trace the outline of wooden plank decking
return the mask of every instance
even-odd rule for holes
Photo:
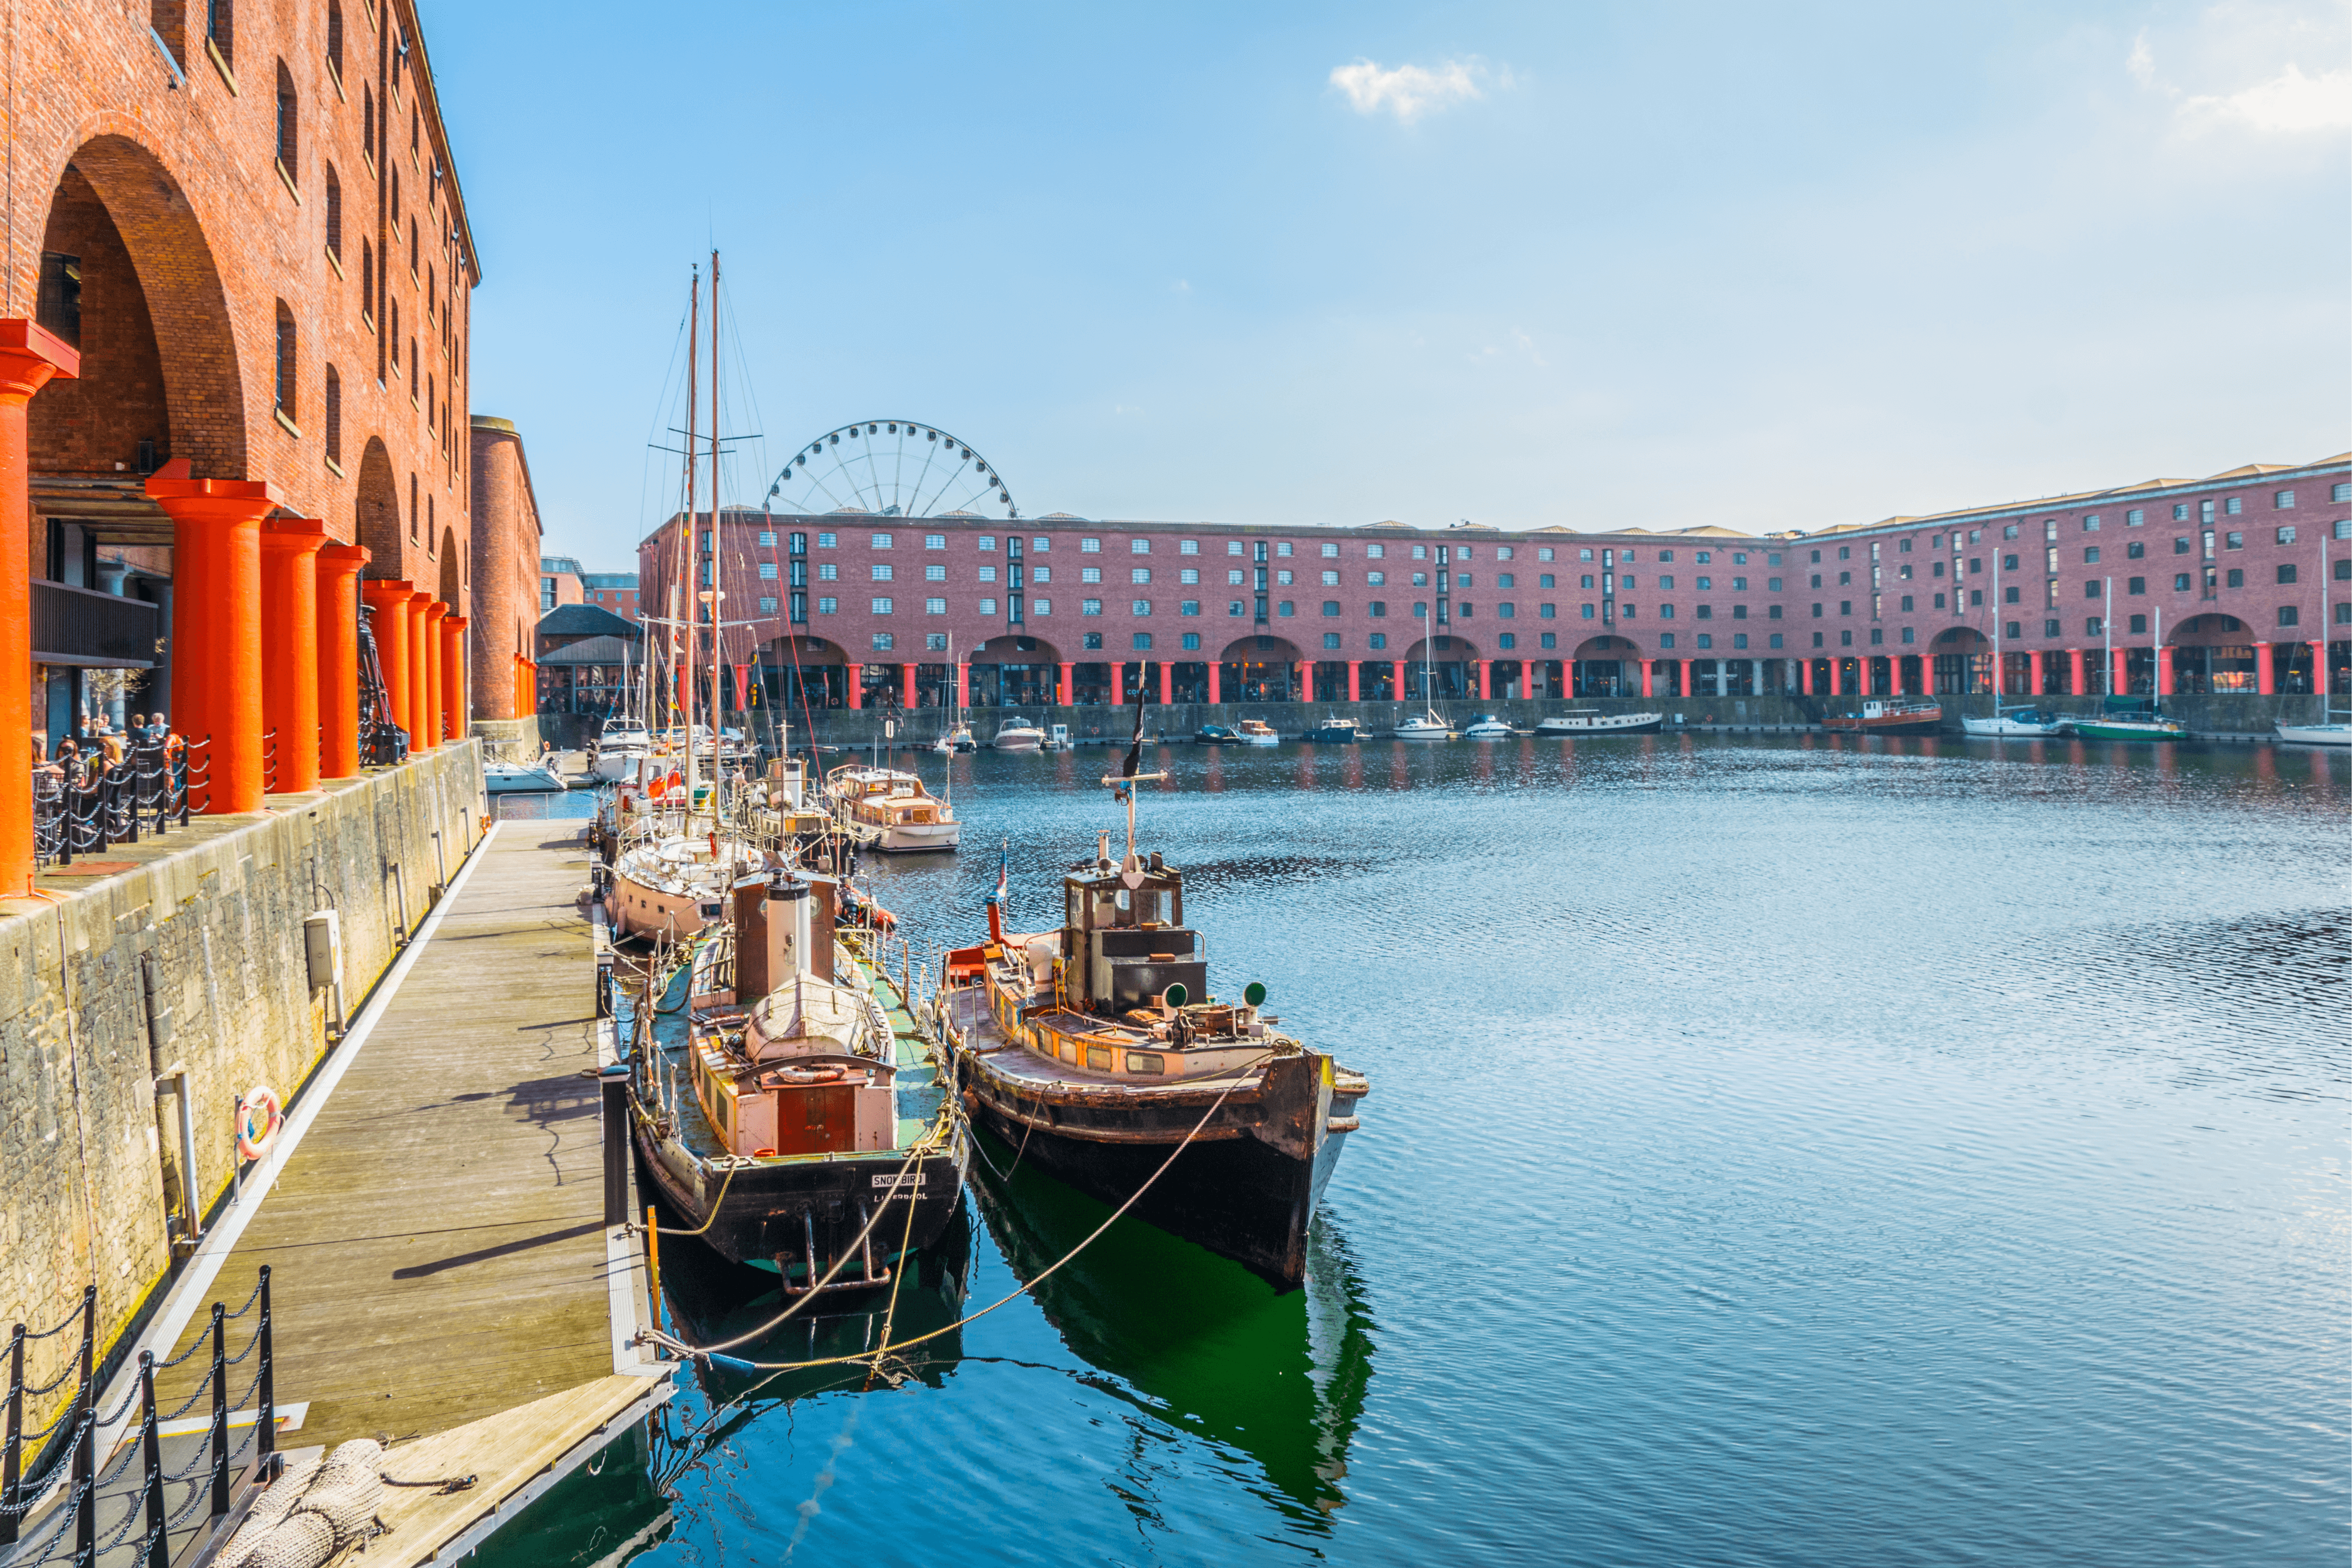
[[[226,1261],[210,1295],[233,1303],[245,1299],[264,1263],[272,1268],[278,1401],[310,1403],[299,1443],[329,1445],[361,1435],[401,1439],[445,1431],[613,1375],[597,1087],[589,1077],[597,1063],[591,925],[575,901],[590,875],[579,823],[554,820],[503,822]],[[205,1365],[201,1354],[172,1374],[174,1405]],[[206,1328],[199,1313],[175,1352]]]

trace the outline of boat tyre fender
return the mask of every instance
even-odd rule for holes
[[[810,1085],[839,1081],[845,1076],[845,1069],[838,1064],[804,1068],[782,1068],[775,1071],[773,1076],[779,1082],[793,1085]]]

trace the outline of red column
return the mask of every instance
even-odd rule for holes
[[[2326,655],[2326,644],[2324,639],[2312,642],[2309,645],[2314,656],[2314,692],[2324,699],[2329,693],[2329,672]],[[2325,706],[2323,700],[2323,717]]]
[[[428,716],[436,706],[431,694],[429,659],[425,644],[425,609],[433,601],[430,592],[414,589],[401,612],[407,628],[407,706],[403,724],[410,732],[412,752],[426,752],[437,747],[437,727],[429,722]]]
[[[970,705],[970,667],[968,662],[960,662],[956,666],[956,683],[958,705],[960,708],[968,708]]]
[[[1064,663],[1058,665],[1057,706],[1072,706],[1074,685],[1074,664]]]
[[[918,675],[919,665],[910,663],[901,666],[902,675],[902,706],[910,711],[919,706]]]
[[[371,556],[362,546],[328,543],[318,551],[315,561],[316,649],[316,705],[320,730],[320,775],[327,779],[353,777],[360,773],[358,676],[358,574]]]
[[[275,777],[266,781],[275,793],[297,793],[315,790],[320,778],[317,554],[329,542],[323,524],[312,519],[284,518],[268,522],[262,530],[262,688],[265,728],[274,732]]]
[[[863,665],[856,664],[845,664],[845,700],[847,707],[854,710],[862,709],[862,684]]]
[[[441,630],[442,707],[445,717],[445,737],[454,740],[464,737],[469,731],[467,712],[467,687],[464,676],[467,619],[452,613],[443,621]]]
[[[2079,649],[2066,651],[2070,664],[2069,674],[2070,677],[2069,688],[2072,695],[2084,695],[2086,685],[2084,652]]]
[[[1164,661],[1158,664],[1158,702],[1162,706],[1172,704],[1172,666]]]
[[[1351,660],[1347,663],[1348,676],[1347,699],[1351,704],[1360,701],[1360,661]]]
[[[54,376],[78,377],[79,353],[52,334],[26,319],[0,319],[0,540],[6,541],[7,554],[0,559],[0,732],[9,747],[26,746],[12,763],[0,753],[0,896],[22,896],[32,890],[35,864],[30,740],[32,681],[29,570],[26,554],[30,538],[28,402]]]
[[[1208,663],[1208,701],[1213,705],[1222,703],[1222,663],[1213,660]]]
[[[258,810],[263,792],[263,686],[260,522],[279,502],[274,486],[261,481],[194,480],[186,459],[176,459],[150,477],[145,490],[173,522],[174,617],[171,724],[192,746],[210,740],[196,768],[208,785],[201,791],[209,815]]]
[[[1478,699],[1483,702],[1490,700],[1490,672],[1491,661],[1486,659],[1475,660],[1478,687]]]
[[[1646,699],[1654,695],[1654,661],[1644,659],[1639,661],[1641,667],[1641,695]]]
[[[2113,652],[2108,686],[2108,695],[2118,695],[2127,694],[2128,686],[2126,678],[2127,665],[2127,649],[2116,648]]]
[[[372,612],[371,621],[376,643],[379,664],[388,693],[389,717],[405,730],[412,717],[409,705],[408,605],[415,589],[407,580],[372,579],[362,583],[362,598]],[[526,689],[521,668],[518,671],[518,692]]]
[[[2282,652],[2290,644],[2257,644],[2257,664],[2258,695],[2275,695],[2277,687],[2276,675]]]
[[[436,747],[446,743],[449,737],[448,727],[449,716],[446,705],[445,623],[451,609],[444,601],[428,601],[424,610],[424,645],[426,656],[424,691],[426,701],[425,725]]]
[[[2165,645],[2158,650],[2158,695],[2174,695],[2173,648]]]

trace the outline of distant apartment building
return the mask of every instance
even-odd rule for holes
[[[638,618],[638,577],[634,572],[586,572],[573,557],[544,557],[541,562],[541,612],[543,615],[565,605],[583,603],[600,608],[635,624]]]

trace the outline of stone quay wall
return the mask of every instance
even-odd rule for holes
[[[337,998],[310,985],[303,920],[318,910],[340,912],[343,1008],[354,1012],[482,834],[484,816],[480,745],[457,742],[399,767],[315,795],[273,797],[272,810],[36,912],[0,921],[0,1321],[45,1329],[76,1312],[86,1286],[96,1286],[100,1354],[125,1338],[174,1267],[183,1192],[192,1183],[200,1213],[216,1211],[232,1186],[237,1099],[258,1083],[289,1103],[324,1058]],[[194,1172],[182,1170],[177,1092],[156,1078],[179,1063],[186,1067],[196,1127]],[[71,1332],[31,1348],[26,1375],[34,1386],[54,1378],[75,1351]],[[71,1381],[26,1412],[29,1427],[44,1427],[73,1393]]]

